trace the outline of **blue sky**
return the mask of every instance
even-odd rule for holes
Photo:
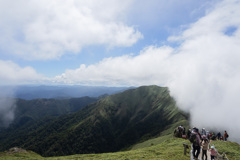
[[[239,113],[240,77],[240,0],[134,0],[40,0],[32,0],[28,1],[22,0],[0,0],[0,85],[40,84],[57,85],[119,86],[161,85],[169,87],[170,93],[176,100],[181,109],[189,111],[192,116],[192,126],[214,126],[231,132],[231,137],[239,138],[240,127],[230,125],[240,121]],[[203,115],[209,118],[203,119]]]
[[[132,0],[123,2],[116,0],[111,3],[105,0],[101,1],[91,1],[86,3],[82,0],[79,5],[73,1],[61,3],[62,1],[51,3],[47,1],[38,2],[36,1],[29,1],[27,5],[24,3],[13,1],[6,2],[2,0],[1,3],[2,8],[6,8],[13,5],[13,9],[9,10],[3,9],[0,13],[3,18],[1,25],[3,35],[0,45],[0,59],[4,61],[10,61],[22,68],[27,67],[31,67],[36,73],[49,78],[62,74],[68,69],[76,69],[82,64],[88,65],[95,64],[107,57],[115,57],[127,54],[138,55],[143,48],[153,45],[159,46],[166,45],[175,45],[167,42],[168,37],[179,33],[186,26],[194,22],[204,15],[208,9],[211,9],[217,1],[208,1],[202,0],[198,1],[186,0],[181,1],[173,0],[162,0],[136,1]],[[87,29],[88,25],[84,30],[84,23],[88,23],[89,18],[89,23],[99,23],[100,27],[114,23],[120,29],[117,25],[121,25],[133,31],[124,37],[125,44],[114,42],[117,44],[111,44],[111,40],[104,40],[107,42],[94,41],[94,35],[99,33]],[[64,41],[64,36],[70,41],[73,39],[71,43],[75,43],[81,47],[78,48],[67,46]],[[133,42],[127,42],[128,36],[134,35],[134,32],[137,32],[141,35],[133,38]],[[98,35],[103,39],[106,34],[115,34],[113,29],[105,30],[106,33]],[[43,45],[44,37],[49,48],[50,49],[44,49]],[[91,37],[88,43],[83,42],[85,37],[87,40],[88,33]],[[41,37],[41,34],[49,34],[46,32],[51,32],[52,36]],[[81,14],[83,9],[89,10],[90,14]],[[80,31],[74,27],[75,24],[83,27]],[[55,28],[58,32],[58,36],[54,37]],[[76,39],[74,34],[79,36],[84,38]],[[73,33],[64,34],[73,29]],[[97,13],[103,13],[98,18]],[[120,34],[125,34],[124,31],[119,31]],[[63,39],[58,42],[59,37]],[[31,37],[32,33],[36,36]],[[75,14],[70,12],[74,10]],[[112,37],[114,40],[118,37]],[[86,34],[82,33],[86,30]],[[62,38],[59,34],[63,34]],[[70,13],[66,12],[67,9]],[[25,40],[29,37],[29,40]]]

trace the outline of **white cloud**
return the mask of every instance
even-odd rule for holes
[[[37,74],[35,70],[33,68],[29,67],[21,67],[13,62],[11,61],[6,61],[0,60],[0,86],[1,90],[0,95],[0,127],[7,127],[14,119],[14,113],[16,106],[16,101],[14,98],[15,88],[16,85],[29,84],[43,83],[43,82],[48,80],[41,75]]]
[[[107,47],[122,47],[131,46],[144,36],[132,26],[127,26],[124,22],[125,13],[132,2],[132,0],[115,0],[111,1],[103,0],[97,1],[93,0],[83,1],[71,0],[65,1],[61,0],[55,1],[49,1],[45,0],[37,1],[38,0],[26,1],[21,0],[17,1],[11,0],[8,1],[0,0],[0,29],[1,38],[0,36],[0,49],[9,54],[13,54],[25,59],[54,59],[60,57],[64,54],[69,53],[79,53],[83,47],[91,45],[103,45]]]
[[[238,97],[240,93],[240,87],[239,83],[240,79],[240,66],[239,62],[240,58],[240,46],[238,45],[240,42],[240,21],[239,19],[240,13],[239,9],[240,5],[240,1],[234,0],[229,1],[224,1],[216,6],[216,8],[191,26],[178,39],[183,41],[173,62],[178,67],[174,68],[176,74],[169,86],[172,93],[181,107],[186,110],[190,110],[192,114],[192,124],[198,126],[214,126],[223,130],[226,129],[231,132],[233,138],[238,138],[239,143],[240,141],[238,134],[240,130],[240,126],[236,126],[236,122],[240,121],[239,116],[235,113],[239,113],[240,109],[238,105],[240,101]],[[236,30],[231,36],[225,34],[225,32],[229,26],[235,26]]]
[[[33,68],[29,67],[21,67],[11,61],[6,61],[0,60],[0,85],[8,85],[12,84],[17,85],[15,84],[33,83],[37,83],[42,82],[47,79],[37,73],[36,72]]]
[[[214,127],[224,130],[228,130],[232,139],[236,138],[240,142],[239,136],[240,128],[237,124],[240,120],[239,114],[240,110],[239,106],[240,102],[239,96],[240,94],[240,42],[240,0],[225,0],[218,4],[213,10],[208,12],[206,15],[191,25],[178,37],[170,37],[169,40],[179,40],[182,44],[177,48],[165,47],[155,47],[151,46],[145,49],[138,56],[124,56],[113,58],[107,58],[97,64],[88,66],[84,65],[75,70],[68,70],[63,74],[55,78],[55,81],[69,83],[85,83],[90,82],[95,85],[102,85],[112,83],[112,85],[137,85],[156,84],[170,87],[171,93],[176,99],[180,108],[191,112],[192,124],[201,127]],[[230,35],[226,34],[226,30],[234,25],[235,31]]]
[[[158,48],[151,46],[142,51],[140,55],[135,57],[127,55],[119,57],[113,58],[107,58],[103,60],[97,64],[87,66],[83,64],[78,69],[74,70],[68,70],[61,75],[56,77],[54,81],[60,82],[71,83],[75,84],[78,83],[83,84],[91,82],[95,85],[141,85],[146,84],[159,83],[159,77],[165,77],[167,73],[164,71],[165,63],[161,64],[163,62],[167,59],[172,50],[170,47],[164,47]],[[158,69],[162,71],[160,73]],[[160,74],[158,76],[156,72]]]

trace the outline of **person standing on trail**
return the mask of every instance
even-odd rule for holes
[[[227,141],[227,139],[229,136],[226,130],[225,129],[224,136],[224,141]]]
[[[191,131],[191,129],[189,129],[187,133],[187,138],[190,139]]]
[[[211,140],[216,140],[216,137],[215,132],[212,132]]]
[[[220,140],[221,136],[221,134],[222,133],[218,132],[217,137],[218,140]]]
[[[209,142],[207,138],[206,139],[206,135],[203,135],[202,139],[203,138],[202,144],[201,142],[202,150],[202,160],[204,160],[204,154],[205,156],[205,160],[207,160],[207,152],[209,144]]]
[[[206,135],[208,139],[209,141],[210,139],[210,134],[208,130],[206,133]]]
[[[202,134],[201,132],[202,137],[204,135],[206,135],[206,131],[205,128],[202,128]]]
[[[211,160],[215,160],[216,154],[217,156],[217,152],[214,147],[215,146],[211,146],[211,149],[209,150],[210,152]]]
[[[200,151],[201,141],[200,134],[198,128],[194,127],[190,136],[190,139],[189,139],[192,144],[193,151],[192,152],[194,159],[198,159],[198,158]]]

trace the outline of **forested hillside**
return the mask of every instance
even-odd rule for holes
[[[58,116],[66,114],[75,112],[86,106],[91,103],[95,102],[99,99],[98,98],[88,97],[81,97],[81,98],[61,99],[39,99],[29,100],[17,99],[16,102],[15,117],[15,119],[12,125],[22,125],[28,121],[40,119],[49,116]]]
[[[129,90],[103,98],[98,101],[83,108],[79,112],[61,116],[57,118],[49,118],[41,119],[32,123],[26,123],[13,132],[14,128],[0,134],[1,151],[2,151],[14,146],[18,146],[27,149],[32,150],[44,156],[66,155],[84,153],[93,153],[112,152],[121,150],[140,141],[160,134],[164,134],[166,130],[179,124],[179,122],[187,122],[188,115],[177,109],[174,99],[169,94],[168,88],[155,86],[144,86],[138,88]]]

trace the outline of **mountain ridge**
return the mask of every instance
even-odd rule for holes
[[[57,99],[65,99],[82,97],[86,96],[93,97],[98,97],[105,94],[112,94],[116,93],[121,92],[130,88],[132,87],[114,87],[94,86],[88,86],[72,85],[74,86],[66,85],[62,85],[56,86],[52,85],[46,86],[48,85],[22,85],[20,86],[0,86],[0,89],[4,92],[14,92],[14,94],[10,95],[15,98],[26,99],[24,100],[41,99],[45,98],[48,99],[52,98]]]
[[[27,149],[32,150],[44,156],[53,156],[77,154],[92,153],[115,152],[130,146],[141,140],[150,138],[159,134],[179,121],[183,120],[187,121],[188,115],[178,109],[174,100],[169,94],[168,88],[156,86],[144,86],[134,89],[130,89],[123,92],[108,96],[98,101],[83,108],[78,112],[56,118],[56,119],[43,120],[42,122],[37,121],[38,127],[34,128],[33,125],[22,127],[23,134],[21,133],[23,138],[15,140],[7,146],[9,148],[14,144],[18,144]],[[33,127],[32,131],[24,133],[24,130]],[[0,143],[4,141],[0,139]],[[6,144],[9,141],[5,141]]]

